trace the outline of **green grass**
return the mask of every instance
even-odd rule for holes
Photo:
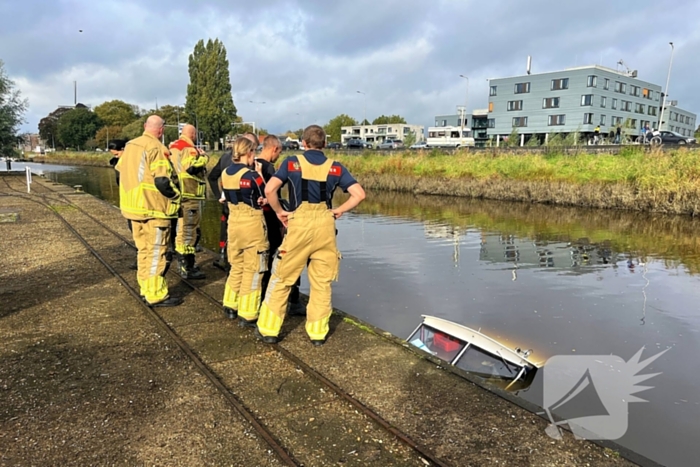
[[[666,191],[680,191],[700,188],[700,150],[646,151],[640,148],[630,148],[619,154],[544,154],[500,153],[496,155],[490,152],[465,151],[453,154],[400,152],[391,154],[365,153],[359,156],[336,154],[332,156],[343,164],[356,176],[372,174],[398,175],[412,177],[438,177],[451,179],[506,180],[560,182],[579,185],[592,183],[609,184],[631,184],[639,188],[650,189],[655,188]]]

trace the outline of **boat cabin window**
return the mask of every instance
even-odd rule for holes
[[[499,356],[492,354],[474,346],[470,346],[468,350],[462,355],[455,365],[459,368],[469,372],[477,374],[483,377],[510,378],[515,378],[518,374],[522,367],[506,361]]]
[[[436,356],[441,359],[450,362],[467,346],[465,342],[445,333],[423,324],[408,340],[409,343]]]

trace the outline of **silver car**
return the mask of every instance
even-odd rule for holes
[[[396,140],[388,139],[383,142],[377,145],[377,149],[399,149],[404,147],[403,142],[400,140]]]

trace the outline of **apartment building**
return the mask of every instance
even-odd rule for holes
[[[471,135],[475,141],[475,146],[482,147],[486,145],[489,138],[487,133],[489,122],[489,114],[487,109],[474,109],[471,115],[464,119],[464,126],[471,131]],[[461,127],[461,115],[457,114],[451,115],[439,115],[434,118],[435,124],[433,128],[446,127]]]
[[[578,132],[584,133],[592,132],[599,125],[603,134],[620,125],[630,134],[638,134],[647,122],[652,129],[658,127],[662,90],[660,86],[637,79],[637,72],[623,72],[597,65],[592,65],[552,72],[489,80],[489,96],[487,130],[489,137],[508,136],[515,128],[519,134],[536,135],[541,138],[548,134]]]
[[[424,130],[424,126],[418,125],[395,123],[389,124],[345,126],[341,128],[341,142],[345,143],[348,139],[359,138],[371,143],[381,143],[387,139],[404,140],[410,133],[415,133],[417,142],[425,139]]]
[[[678,108],[675,101],[671,101],[671,105],[667,101],[667,106],[664,111],[664,115],[661,121],[661,129],[664,130],[673,131],[687,137],[693,137],[697,128],[697,117],[694,113]]]

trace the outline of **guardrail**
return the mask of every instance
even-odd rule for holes
[[[440,148],[436,147],[423,149],[411,149],[407,148],[395,149],[347,149],[347,148],[331,150],[326,149],[324,152],[347,155],[356,155],[370,153],[394,153],[407,152],[419,154],[424,153],[429,153],[433,151],[438,151],[448,154],[454,154],[460,152],[473,152],[497,154],[506,153],[510,154],[515,153],[529,154],[546,153],[571,154],[583,153],[590,154],[600,153],[611,154],[616,154],[628,148],[637,148],[649,151],[653,149],[668,150],[674,150],[685,147],[687,148],[698,149],[700,146],[696,145],[663,144],[653,146],[651,145],[630,144],[626,145],[588,145],[566,146],[539,146],[533,147],[523,146],[507,147],[503,146],[497,147]]]

